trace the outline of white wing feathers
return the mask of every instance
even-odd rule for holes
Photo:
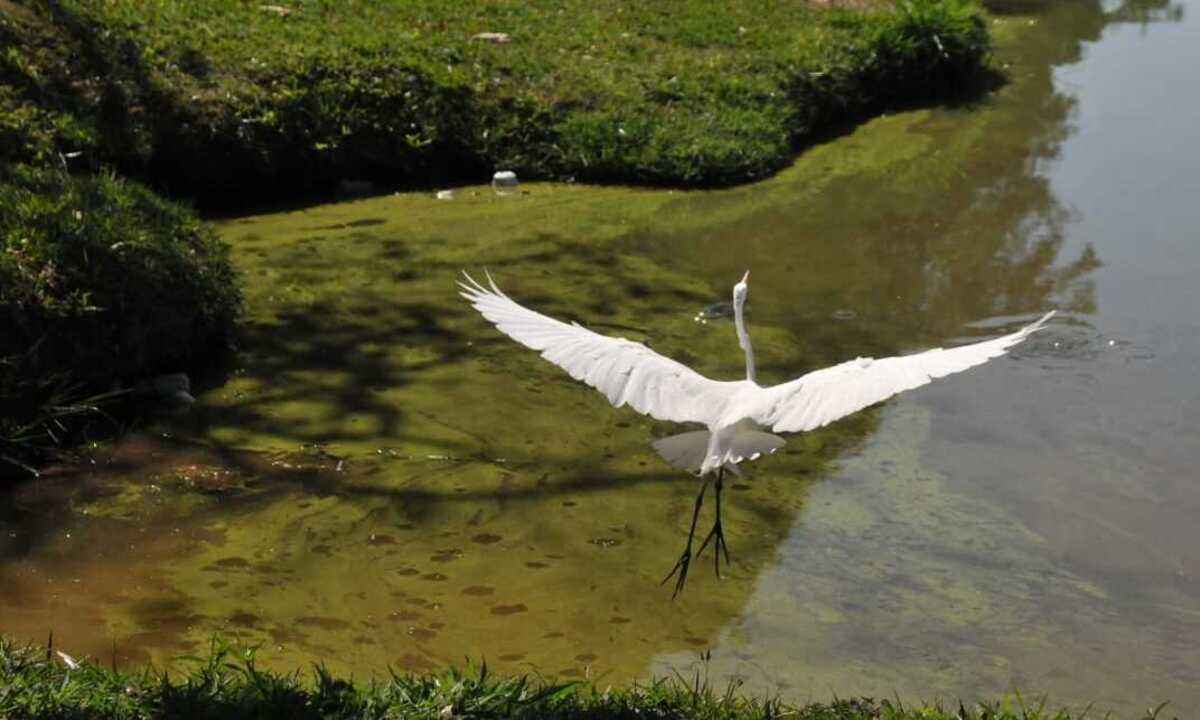
[[[459,282],[463,297],[502,332],[518,342],[541,353],[542,357],[566,370],[573,378],[584,382],[603,393],[615,407],[627,404],[639,412],[666,421],[708,423],[715,420],[730,397],[726,384],[708,379],[682,364],[658,354],[641,343],[601,335],[574,323],[568,324],[525,308],[499,290],[489,275],[489,288],[484,287],[464,272],[465,282]]]
[[[753,421],[776,432],[801,432],[820,427],[901,392],[924,385],[935,379],[971,368],[1003,354],[1011,347],[1041,328],[1055,312],[1051,311],[1032,324],[1014,333],[990,340],[949,349],[934,349],[912,355],[879,359],[861,358],[809,373],[793,381],[762,390],[760,395],[748,404],[747,414]]]
[[[1053,314],[1053,310],[1017,332],[994,339],[949,349],[934,349],[912,355],[880,359],[860,358],[807,374],[795,380],[765,389],[745,381],[724,382],[711,380],[637,342],[601,335],[576,324],[567,324],[521,306],[498,289],[489,274],[486,288],[464,273],[461,293],[482,315],[504,333],[567,371],[571,376],[601,391],[616,408],[626,404],[639,412],[665,421],[702,423],[712,427],[747,420],[775,432],[799,432],[818,428],[904,391],[927,384],[933,380],[974,367],[1000,355],[1042,327]]]

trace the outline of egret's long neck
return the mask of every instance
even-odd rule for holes
[[[756,375],[755,360],[753,350],[748,332],[744,321],[743,312],[743,303],[735,302],[734,309],[736,330],[740,347],[744,350],[746,361],[746,368],[747,380],[751,382],[756,382]]]

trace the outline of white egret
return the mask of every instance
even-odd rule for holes
[[[738,464],[777,451],[786,441],[775,433],[803,432],[818,428],[897,394],[996,358],[1043,326],[1053,314],[1053,310],[1015,333],[968,345],[880,359],[862,357],[808,373],[788,382],[765,388],[756,382],[755,358],[743,317],[750,271],[733,287],[733,310],[737,339],[746,359],[746,378],[733,381],[715,381],[634,341],[601,335],[574,323],[567,324],[524,307],[501,292],[489,274],[487,288],[463,272],[462,295],[499,330],[604,394],[615,408],[626,404],[639,412],[664,421],[701,424],[706,427],[657,440],[651,444],[667,463],[705,478],[694,507],[687,545],[664,583],[678,572],[675,594],[683,587],[687,574],[696,524],[711,473],[715,473],[716,519],[697,556],[713,541],[717,574],[722,551],[730,562],[721,524],[720,497],[725,470],[741,475]]]

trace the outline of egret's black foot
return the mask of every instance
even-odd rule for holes
[[[682,590],[685,585],[691,558],[690,545],[683,553],[675,565],[665,578],[661,581],[660,585],[665,583],[678,573],[672,596],[674,600]]]
[[[713,542],[714,550],[714,567],[717,577],[721,578],[720,567],[721,555],[724,554],[726,566],[728,567],[731,563],[728,547],[723,532],[721,521],[718,519],[702,544],[700,550],[696,553],[697,557],[702,554],[711,541]]]
[[[724,553],[726,565],[731,565],[728,547],[724,536],[721,517],[721,494],[723,486],[723,479],[724,469],[720,468],[715,482],[716,504],[716,512],[714,525],[705,539],[696,555],[700,556],[711,541],[714,543],[714,565],[716,576],[720,579],[720,559]]]
[[[684,587],[692,555],[691,550],[699,514],[709,481],[705,480],[695,502],[692,521],[687,542],[679,560],[665,578],[661,581],[660,585],[665,583],[678,573],[678,576],[672,596],[674,600]]]

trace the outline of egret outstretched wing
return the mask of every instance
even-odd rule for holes
[[[641,343],[599,334],[573,323],[568,324],[524,307],[501,292],[489,275],[489,287],[484,287],[464,272],[465,282],[460,282],[462,294],[481,314],[501,331],[518,342],[541,353],[542,357],[563,368],[574,378],[584,382],[603,393],[616,408],[626,404],[639,412],[666,421],[707,423],[717,417],[732,395],[734,383],[719,382],[707,378],[678,362],[662,356]]]
[[[752,400],[748,399],[745,409],[748,417],[760,425],[776,432],[800,432],[818,428],[901,392],[924,385],[935,379],[971,368],[1003,354],[1010,348],[1041,328],[1055,312],[1051,311],[1035,322],[1014,333],[986,341],[948,349],[935,349],[911,355],[878,359],[860,358],[809,373],[795,380],[759,391]]]
[[[949,349],[936,349],[912,355],[880,359],[860,358],[807,374],[790,382],[764,389],[755,382],[754,356],[742,316],[750,274],[748,270],[733,291],[734,320],[738,341],[746,356],[747,380],[729,382],[714,381],[673,360],[660,355],[641,343],[600,335],[574,323],[564,323],[521,306],[500,291],[489,275],[487,288],[463,272],[462,295],[499,330],[566,370],[571,376],[601,391],[615,407],[626,405],[660,420],[703,423],[709,427],[654,441],[654,446],[668,463],[704,475],[715,471],[716,520],[699,553],[712,542],[718,570],[722,552],[729,559],[721,523],[721,492],[725,470],[738,473],[738,463],[778,450],[786,441],[770,432],[799,432],[815,429],[899,393],[996,358],[1043,326],[1054,313],[1050,313],[1017,332],[994,339]],[[687,543],[681,556],[663,582],[678,574],[674,594],[678,594],[685,582],[692,557],[692,543],[707,481],[696,499]]]

